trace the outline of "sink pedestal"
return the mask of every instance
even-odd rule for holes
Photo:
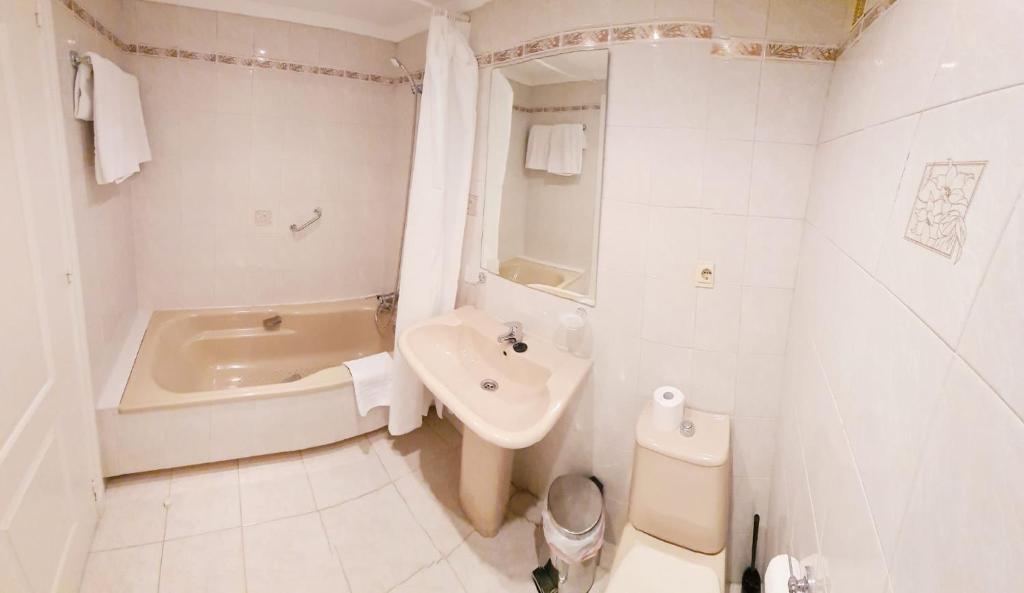
[[[486,537],[492,537],[497,534],[504,520],[505,511],[510,495],[512,466],[514,450],[503,448],[484,440],[467,428],[463,432],[461,455],[461,467],[459,493],[461,506],[467,517],[477,531]]]

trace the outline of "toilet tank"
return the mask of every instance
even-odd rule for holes
[[[667,542],[706,554],[716,554],[724,548],[727,540],[731,489],[730,421],[728,416],[687,410],[684,417],[694,424],[693,436],[685,436],[679,431],[664,432],[654,429],[651,420],[651,404],[647,405],[637,422],[636,439],[629,508],[630,523],[637,529]]]

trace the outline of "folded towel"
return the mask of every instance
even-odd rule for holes
[[[552,126],[548,125],[532,125],[529,131],[527,144],[526,163],[525,165],[527,169],[531,169],[545,171],[548,169],[548,163],[550,151],[550,141],[552,130]]]
[[[75,83],[75,118],[93,122],[96,180],[98,184],[119,183],[141,170],[139,164],[152,160],[142,112],[138,80],[133,75],[123,72],[117,65],[96,53],[88,52],[89,60],[79,65]]]
[[[586,147],[586,140],[583,125],[578,123],[572,124],[560,124],[553,126],[550,135],[550,150],[546,169],[550,173],[563,176],[579,175],[582,171],[583,151]]]
[[[351,373],[353,380],[357,409],[361,416],[365,416],[375,407],[390,405],[392,392],[392,358],[389,353],[384,352],[344,363]]]

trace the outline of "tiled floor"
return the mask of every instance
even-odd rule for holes
[[[475,533],[460,511],[457,492],[460,436],[449,424],[431,415],[423,428],[396,439],[382,431],[329,446],[298,452],[118,478],[108,484],[105,511],[96,533],[82,584],[81,593],[534,593],[530,573],[546,555],[536,500],[524,492],[513,496],[508,520],[497,537],[488,539]],[[607,576],[602,569],[595,593],[602,589]]]

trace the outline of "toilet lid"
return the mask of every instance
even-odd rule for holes
[[[631,547],[613,571],[605,593],[636,593],[640,591],[647,593],[721,593],[718,576],[709,567],[693,563],[646,545],[640,544]]]

